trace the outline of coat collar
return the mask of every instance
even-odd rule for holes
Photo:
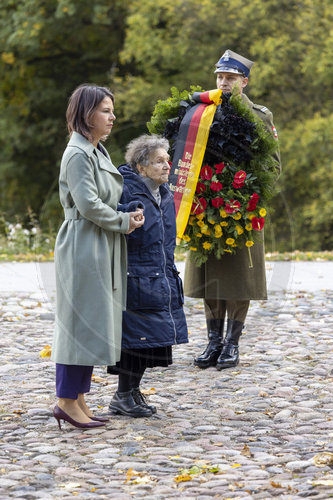
[[[97,157],[100,168],[106,170],[110,172],[119,174],[118,170],[114,166],[106,149],[100,144],[102,150],[107,154],[104,154],[82,135],[74,131],[72,134],[68,144],[69,147],[76,147],[82,150],[86,153],[88,157],[96,158]]]

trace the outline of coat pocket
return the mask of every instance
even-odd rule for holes
[[[169,293],[165,277],[157,273],[146,276],[136,276],[131,273],[128,273],[127,278],[127,309],[132,310],[167,310],[169,306]]]
[[[177,270],[174,266],[172,270],[176,281],[177,290],[177,294],[178,304],[181,306],[183,306],[184,302],[184,293],[182,280],[180,277],[178,270]]]

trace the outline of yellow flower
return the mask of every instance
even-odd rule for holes
[[[194,216],[190,216],[188,224],[190,225],[194,225],[194,221],[195,217]]]
[[[198,220],[202,220],[204,218],[205,214],[204,213],[200,213],[202,214],[199,214],[196,216]]]
[[[235,242],[234,238],[227,238],[226,240],[226,244],[229,245],[233,245],[234,241]]]
[[[244,244],[248,247],[252,247],[254,243],[254,242],[250,240],[248,241]]]
[[[237,247],[237,244],[235,243],[231,246],[233,247]]]
[[[190,250],[193,251],[197,251],[197,248],[195,247],[190,247]]]
[[[202,237],[202,235],[199,231],[198,233],[195,233],[194,236],[200,238]]]
[[[205,224],[204,221],[201,220],[200,219],[197,223],[198,226],[202,228]]]
[[[215,225],[215,221],[212,219],[208,219],[208,222],[213,225],[214,223]]]
[[[224,227],[228,226],[228,222],[224,221],[223,221],[219,224],[223,227]]]
[[[232,253],[233,252],[229,249],[224,249],[224,252]]]
[[[211,233],[211,232],[207,225],[204,225],[201,229],[201,233],[209,236]]]
[[[224,218],[228,217],[228,215],[225,211],[224,209],[220,209],[220,210],[219,212],[221,217]]]
[[[234,220],[239,220],[242,216],[240,212],[237,212],[236,214],[232,216]]]
[[[252,224],[247,224],[245,227],[245,228],[247,231],[251,231],[252,229]]]
[[[182,239],[186,242],[188,242],[192,239],[187,235],[186,234],[184,235],[183,235]]]
[[[236,225],[236,230],[239,236],[240,235],[244,232],[244,231],[242,227],[238,225]]]
[[[249,213],[248,215],[247,213],[247,218],[251,219],[250,220],[254,217],[255,217],[255,214],[253,213]]]
[[[220,225],[216,225],[214,228],[215,232],[215,236],[216,238],[220,238],[221,237],[223,233],[222,229]]]
[[[209,250],[211,248],[212,244],[210,243],[205,241],[203,244],[203,248],[207,250]]]
[[[259,211],[259,215],[262,217],[265,217],[266,213],[267,213],[265,208],[261,208]]]

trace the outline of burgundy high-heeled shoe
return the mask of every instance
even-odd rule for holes
[[[91,420],[99,422],[107,422],[111,419],[105,417],[93,416],[88,418],[92,419]]]
[[[59,428],[61,431],[61,425],[60,420],[66,421],[75,427],[85,429],[100,427],[105,426],[105,423],[101,421],[95,421],[86,423],[78,422],[76,421],[67,414],[57,405],[56,405],[53,410],[53,414],[56,419],[58,423]]]

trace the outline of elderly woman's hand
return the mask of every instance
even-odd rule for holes
[[[130,212],[129,214],[130,218],[129,231],[125,234],[129,234],[135,230],[143,225],[145,220],[143,213],[143,209],[138,209],[134,212]]]

